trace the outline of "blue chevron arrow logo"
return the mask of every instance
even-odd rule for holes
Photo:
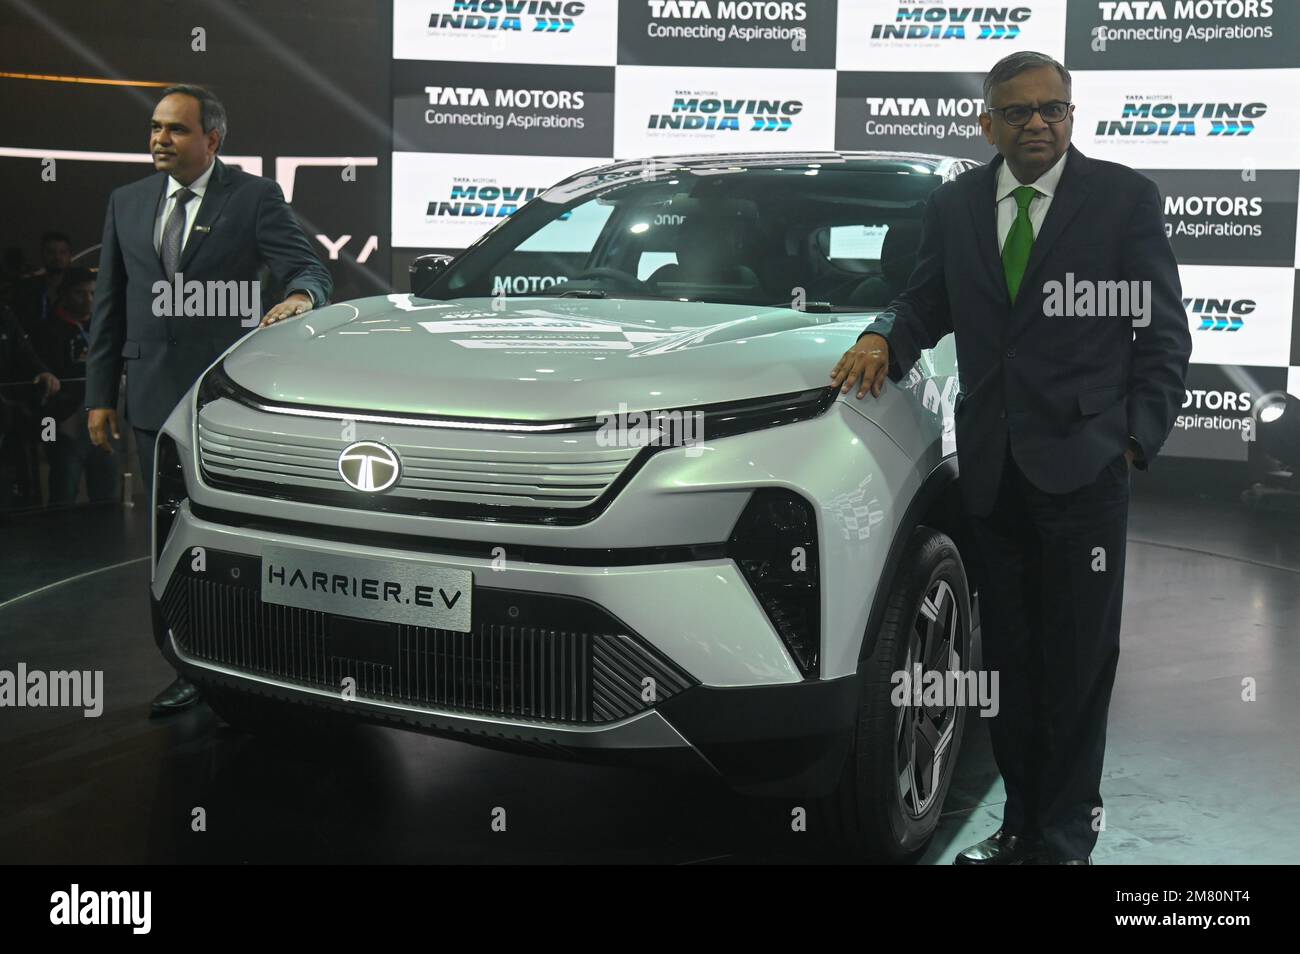
[[[1242,136],[1249,135],[1254,129],[1254,120],[1211,120],[1211,129],[1209,135],[1223,135],[1227,136],[1236,135]]]
[[[1198,330],[1231,331],[1238,331],[1243,327],[1244,323],[1242,318],[1235,316],[1204,316]]]

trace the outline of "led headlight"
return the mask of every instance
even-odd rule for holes
[[[691,410],[703,413],[703,435],[706,440],[733,435],[763,428],[786,425],[813,418],[825,412],[834,402],[838,392],[835,387],[823,387],[765,398],[703,406]]]
[[[223,362],[219,362],[206,372],[199,386],[196,403],[196,411],[201,409],[207,404],[221,398],[244,401],[246,404],[248,392],[237,385],[232,381],[225,371]]]

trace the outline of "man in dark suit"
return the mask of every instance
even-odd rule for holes
[[[250,329],[245,317],[222,308],[223,315],[169,315],[155,284],[183,281],[237,283],[246,299],[264,264],[289,293],[262,318],[263,326],[299,314],[326,302],[333,284],[274,181],[225,166],[216,156],[225,141],[227,123],[224,107],[211,92],[195,85],[166,88],[152,116],[150,146],[157,174],[111,193],[105,224],[87,361],[86,402],[90,435],[97,446],[109,448],[109,435],[119,437],[116,409],[120,377],[125,363],[127,382],[126,415],[134,430],[147,497],[151,496],[154,448],[158,431],[183,394],[219,355]],[[196,688],[179,678],[153,701],[153,714],[160,715],[185,709],[199,700]]]
[[[897,382],[926,350],[951,331],[955,338],[961,383],[955,414],[960,490],[981,565],[981,620],[988,668],[999,673],[1001,709],[990,725],[994,752],[1006,789],[1003,824],[994,836],[959,853],[955,864],[1089,863],[1102,825],[1100,790],[1107,714],[1119,651],[1130,465],[1146,470],[1167,437],[1182,404],[1191,343],[1176,262],[1164,230],[1160,194],[1153,182],[1123,165],[1089,159],[1070,144],[1073,115],[1069,72],[1046,55],[1022,51],[999,61],[985,79],[982,128],[1000,156],[934,191],[925,208],[917,260],[906,289],[866,330],[831,372],[835,386],[879,397],[887,376]]]

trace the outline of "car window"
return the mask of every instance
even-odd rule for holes
[[[829,230],[829,259],[838,262],[878,262],[885,237],[889,227],[882,224],[832,225]]]
[[[561,214],[520,243],[515,249],[519,252],[540,252],[586,253],[592,248],[613,211],[613,206],[589,201]]]
[[[647,250],[641,252],[638,257],[636,274],[639,280],[645,281],[662,266],[677,265],[677,254],[673,251],[657,251]]]
[[[794,163],[790,169],[728,170],[724,173],[676,169],[656,177],[600,183],[589,190],[559,190],[568,202],[537,200],[525,206],[462,258],[440,280],[444,296],[583,294],[611,297],[643,297],[789,307],[798,298],[849,311],[884,308],[904,287],[915,260],[921,209],[940,178],[925,173],[811,167]],[[441,295],[436,283],[429,294]]]
[[[592,202],[580,205],[552,219],[503,256],[479,278],[479,285],[474,294],[511,297],[537,294],[564,282],[583,270],[588,260],[590,252],[613,212],[613,207]]]

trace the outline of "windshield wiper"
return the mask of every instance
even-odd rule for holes
[[[787,308],[808,313],[835,313],[837,309],[845,306],[836,305],[828,301],[805,301],[801,307],[797,307],[789,300],[770,303],[767,307],[776,308]]]
[[[572,297],[577,298],[600,299],[608,297],[608,293],[602,290],[596,289],[569,289],[559,293],[558,297]]]

